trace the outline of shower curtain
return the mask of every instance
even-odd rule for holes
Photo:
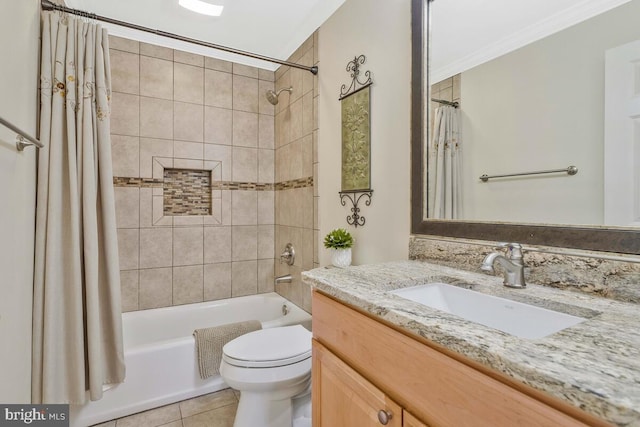
[[[462,214],[461,163],[461,156],[459,122],[459,110],[451,106],[441,106],[436,109],[435,115],[433,137],[429,148],[428,190],[429,194],[428,217],[436,219],[459,219]]]
[[[123,381],[125,372],[122,339],[119,268],[110,144],[110,71],[107,33],[99,25],[56,12],[43,12],[42,19],[40,137],[46,146],[39,151],[38,166],[33,322],[32,403],[85,403],[87,399],[96,400],[102,397],[103,387]]]

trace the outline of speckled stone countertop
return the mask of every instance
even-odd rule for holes
[[[423,337],[535,388],[546,392],[614,424],[622,426],[640,426],[640,305],[615,301],[604,298],[529,284],[526,289],[510,289],[502,286],[502,277],[473,273],[418,261],[401,261],[397,262],[357,266],[344,269],[320,268],[302,273],[304,282],[331,296],[383,319],[409,332]],[[587,318],[584,322],[540,339],[523,339],[411,301],[389,293],[393,290],[431,282],[462,283],[472,284],[476,291]]]

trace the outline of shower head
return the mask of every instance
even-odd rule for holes
[[[286,91],[288,91],[290,94],[294,88],[291,87],[287,88],[283,88],[276,92],[273,90],[268,90],[266,93],[266,99],[273,105],[279,104],[278,103],[278,98],[281,92]]]

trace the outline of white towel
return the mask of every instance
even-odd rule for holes
[[[195,338],[195,343],[198,356],[200,375],[202,379],[218,374],[222,356],[223,346],[230,341],[242,335],[262,328],[261,322],[255,320],[234,323],[200,329],[196,329],[193,334]]]

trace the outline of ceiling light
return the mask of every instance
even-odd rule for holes
[[[201,0],[179,0],[179,5],[194,12],[206,15],[213,16],[220,16],[223,10],[224,6],[219,5],[215,5]]]

